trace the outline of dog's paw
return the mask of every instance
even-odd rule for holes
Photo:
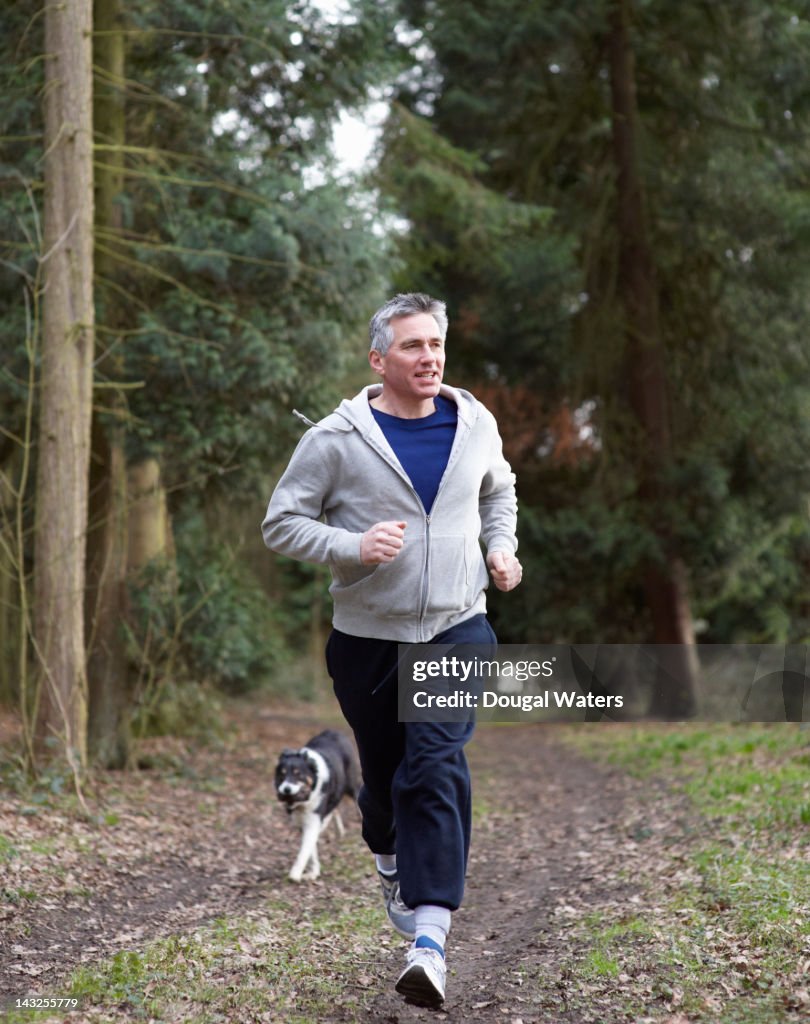
[[[320,875],[320,868],[311,867],[306,873],[304,877],[309,880],[313,881],[318,879]]]
[[[302,871],[294,869],[290,871],[288,876],[289,880],[295,883],[301,883],[303,875]]]

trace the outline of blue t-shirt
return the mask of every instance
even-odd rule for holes
[[[455,402],[442,396],[436,396],[434,400],[436,408],[429,416],[413,419],[401,418],[381,412],[372,406],[371,411],[403,468],[409,477],[427,513],[431,510],[441,479],[446,468],[456,431],[458,407]]]

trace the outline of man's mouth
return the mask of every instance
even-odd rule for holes
[[[415,374],[418,378],[431,379],[439,375],[435,371],[426,371]]]

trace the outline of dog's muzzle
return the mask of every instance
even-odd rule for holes
[[[288,810],[292,810],[295,804],[305,802],[308,798],[310,794],[310,788],[304,784],[298,783],[282,782],[277,788],[277,796],[279,800],[286,805]]]

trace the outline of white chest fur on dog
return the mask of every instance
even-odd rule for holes
[[[310,740],[304,747],[297,749],[287,748],[281,754],[276,768],[275,781],[277,797],[286,807],[289,814],[294,815],[301,829],[301,843],[298,855],[289,873],[290,881],[299,882],[304,878],[315,879],[321,874],[317,846],[319,835],[334,817],[339,834],[344,835],[344,827],[337,806],[345,795],[356,799],[359,789],[360,779],[353,748],[348,738],[335,730],[326,730]]]

